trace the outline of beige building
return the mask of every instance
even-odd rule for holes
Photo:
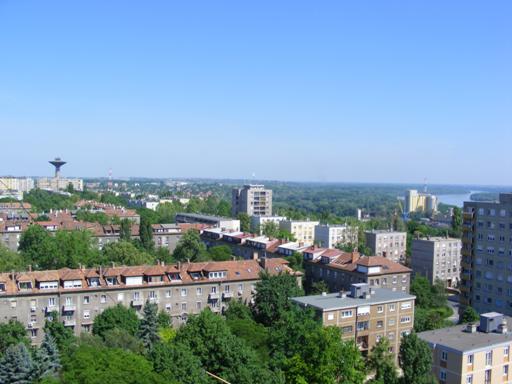
[[[385,230],[373,230],[365,232],[366,244],[371,250],[373,255],[385,257],[395,262],[399,262],[404,263],[406,259],[406,242],[407,236],[406,232],[400,232]]]
[[[63,269],[59,270],[0,274],[0,323],[14,319],[24,324],[33,343],[40,343],[43,337],[43,328],[45,321],[53,312],[57,312],[64,325],[72,329],[75,335],[90,332],[95,317],[107,308],[119,304],[131,307],[140,312],[146,302],[157,303],[160,310],[167,312],[171,317],[174,326],[178,326],[186,321],[190,314],[196,314],[207,308],[219,313],[225,309],[230,300],[238,299],[250,303],[261,273],[265,268],[270,274],[285,273],[294,273],[287,265],[285,259],[272,259],[260,263],[255,260],[215,262],[187,263],[172,265],[163,265],[80,269]],[[297,274],[298,281],[301,275]]]
[[[412,332],[414,321],[414,308],[415,296],[402,292],[394,292],[388,289],[370,287],[367,283],[351,284],[350,292],[343,292],[291,298],[291,300],[304,307],[312,308],[316,311],[324,326],[335,326],[341,328],[343,340],[354,340],[363,354],[365,356],[382,337],[388,338],[391,345],[391,350],[396,356],[399,351],[401,336]]]
[[[440,383],[447,384],[491,384],[512,383],[512,378],[510,372],[510,350],[512,343],[512,333],[508,331],[508,324],[512,319],[496,312],[482,314],[479,326],[471,324],[467,325],[461,325],[419,333],[419,337],[428,343],[432,350],[433,358],[432,372]]]
[[[37,188],[44,190],[49,190],[53,191],[66,190],[70,184],[72,185],[74,190],[83,191],[83,179],[73,178],[54,177],[52,178],[40,178],[36,180],[36,184]]]
[[[315,226],[319,225],[319,221],[310,221],[308,220],[304,221],[290,220],[286,220],[279,223],[280,228],[289,232],[294,236],[296,241],[308,245],[313,245],[315,240]]]
[[[23,193],[32,190],[34,187],[34,181],[32,178],[24,177],[0,177],[0,195],[4,192],[19,192]]]
[[[417,212],[424,213],[430,215],[434,214],[437,210],[438,202],[436,196],[431,194],[418,192],[417,190],[407,190],[405,193],[405,206],[404,208],[406,213],[413,213]]]
[[[232,216],[236,218],[239,213],[244,213],[250,216],[272,216],[272,190],[268,189],[265,189],[263,185],[248,184],[243,186],[241,189],[236,188],[232,190]]]

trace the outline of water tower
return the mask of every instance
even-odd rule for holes
[[[53,161],[49,161],[49,163],[53,165],[55,168],[55,178],[59,178],[60,176],[60,167],[67,163],[66,162],[57,157]]]

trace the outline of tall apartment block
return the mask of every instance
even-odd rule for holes
[[[265,189],[263,185],[251,185],[244,185],[244,187],[240,189],[236,188],[232,190],[232,216],[235,217],[240,213],[245,213],[250,216],[272,216],[272,190],[268,189]]]
[[[480,325],[475,324],[459,325],[419,333],[418,336],[429,344],[433,357],[432,372],[439,382],[445,384],[493,384],[510,383],[512,378],[510,370],[512,338],[512,334],[508,329],[508,325],[512,319],[495,312],[480,314]]]
[[[373,255],[384,257],[396,262],[405,262],[406,254],[406,240],[407,236],[406,232],[399,232],[384,230],[365,231],[366,244],[372,251]]]
[[[498,202],[464,202],[463,214],[462,258],[461,291],[460,301],[462,306],[469,305],[473,307],[480,313],[494,311],[503,313],[512,316],[512,193],[500,193]]]
[[[436,212],[438,203],[436,196],[431,194],[418,192],[417,190],[407,190],[405,193],[405,206],[404,208],[406,213],[422,212],[430,215]]]
[[[432,285],[438,279],[444,282],[447,287],[456,287],[460,279],[461,245],[461,240],[455,238],[433,237],[422,239],[413,239],[412,243],[411,262],[411,267],[415,275],[420,275],[426,277]]]
[[[414,306],[415,296],[402,292],[395,292],[388,289],[374,288],[365,283],[351,284],[350,292],[343,292],[291,298],[292,301],[303,307],[312,308],[319,316],[324,326],[335,326],[341,328],[343,340],[354,340],[364,356],[365,356],[382,337],[387,337],[391,345],[390,350],[396,356],[400,347],[401,336],[412,332],[414,321]]]
[[[358,228],[346,225],[316,225],[315,228],[315,242],[319,247],[328,248],[334,248],[338,245],[346,245],[351,244],[357,247],[358,241]]]

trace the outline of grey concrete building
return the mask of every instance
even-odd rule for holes
[[[191,223],[204,224],[208,225],[212,227],[219,228],[223,231],[240,231],[240,220],[229,218],[224,217],[201,214],[189,213],[177,213],[175,217],[176,223]]]
[[[447,287],[457,287],[460,280],[461,240],[455,238],[435,237],[420,239],[413,239],[411,253],[411,267],[415,275],[422,275],[429,279],[431,285],[438,279],[444,282]]]
[[[178,326],[184,323],[190,314],[200,313],[206,306],[214,312],[222,312],[230,301],[237,298],[250,303],[261,271],[265,269],[273,275],[282,272],[295,274],[287,265],[285,259],[273,259],[259,262],[255,260],[191,263],[145,266],[80,269],[73,270],[69,269],[0,274],[0,323],[14,319],[25,325],[29,336],[34,344],[40,343],[43,337],[43,327],[46,319],[55,312],[59,313],[60,318],[65,326],[71,328],[75,335],[91,331],[94,318],[106,308],[120,304],[134,308],[139,314],[145,303],[149,302],[158,304],[159,310],[165,311],[171,316],[173,325]],[[300,280],[302,274],[298,273],[296,278]]]
[[[406,242],[407,236],[406,232],[400,232],[385,230],[373,230],[365,232],[366,244],[372,251],[373,255],[384,257],[396,262],[404,263],[406,258]]]
[[[508,316],[512,315],[512,193],[501,193],[497,202],[465,202],[463,210],[463,230],[462,243],[461,306],[470,305],[480,313],[494,311],[503,313]]]
[[[245,213],[250,216],[272,216],[272,190],[268,189],[265,189],[263,185],[257,185],[249,184],[240,189],[236,188],[232,190],[232,216],[235,217],[240,213]]]

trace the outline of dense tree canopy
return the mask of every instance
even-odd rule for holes
[[[139,320],[134,309],[125,307],[119,303],[118,305],[105,309],[102,313],[95,317],[93,327],[93,334],[104,337],[106,332],[116,328],[124,330],[131,335],[135,335],[139,328]]]
[[[207,258],[206,251],[206,247],[199,236],[199,232],[195,230],[191,229],[186,232],[185,233],[178,243],[173,253],[173,256],[175,260],[183,262],[189,260],[192,262],[201,261]]]

